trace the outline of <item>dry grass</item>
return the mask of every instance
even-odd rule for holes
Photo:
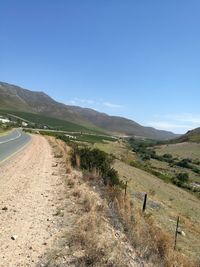
[[[126,234],[131,243],[135,248],[140,257],[144,259],[148,262],[152,262],[153,266],[178,267],[195,267],[199,266],[198,264],[181,253],[174,251],[173,246],[173,240],[171,236],[167,232],[157,225],[153,218],[152,214],[146,214],[139,210],[135,207],[133,202],[130,198],[129,193],[125,198],[124,194],[115,188],[110,188],[106,191],[111,198],[114,204],[114,207],[116,210],[123,223]]]
[[[70,188],[74,188],[75,184],[75,181],[74,180],[70,178],[70,179],[67,180],[67,184]]]
[[[173,155],[174,157],[185,158],[199,159],[200,157],[200,144],[194,143],[185,142],[185,143],[172,144],[168,145],[157,146],[156,152],[160,155],[162,155],[166,153],[169,153]]]
[[[71,169],[71,171],[66,177],[66,190],[67,206],[60,209],[64,209],[64,221],[65,217],[67,226],[62,229],[62,240],[65,240],[58,250],[51,252],[48,256],[48,264],[45,266],[80,266],[84,267],[88,266],[101,267],[116,267],[141,266],[135,261],[136,255],[124,234],[116,230],[111,223],[107,215],[109,212],[109,207],[106,199],[103,199],[97,191],[97,183],[101,180],[97,179],[98,174],[94,168],[92,174],[87,175],[83,175],[78,171]],[[56,142],[56,153],[60,153],[60,149],[61,144]],[[68,224],[71,219],[72,223]],[[50,140],[54,143],[54,140]]]
[[[174,238],[174,236],[176,221],[178,214],[180,217],[180,222],[182,230],[186,233],[186,237],[178,236],[178,249],[189,257],[194,259],[199,257],[200,239],[200,235],[199,231],[200,227],[200,212],[199,199],[187,192],[171,184],[168,184],[157,178],[143,171],[130,166],[120,161],[116,161],[115,166],[121,177],[126,176],[128,180],[128,189],[132,199],[136,208],[141,209],[143,198],[138,196],[142,192],[147,192],[149,201],[147,203],[147,212],[152,213],[155,220],[158,225],[169,233],[172,238]]]
[[[70,246],[72,251],[81,251],[80,257],[77,257],[75,261],[75,266],[80,266],[84,267],[89,266],[112,266],[121,267],[130,266],[130,258],[125,256],[127,255],[124,252],[124,243],[115,237],[116,232],[111,226],[106,218],[106,212],[108,208],[107,204],[94,192],[87,185],[83,184],[79,188],[82,192],[83,197],[82,208],[83,213],[79,220],[78,220],[74,229],[71,233],[70,238]]]
[[[96,143],[94,146],[94,147],[104,151],[109,154],[111,154],[113,155],[120,160],[122,160],[125,162],[129,163],[134,160],[136,159],[136,157],[135,153],[127,149],[127,144],[123,142],[107,142],[106,144],[102,143]]]
[[[122,249],[114,236],[113,237],[108,228],[107,223],[103,221],[101,217],[99,218],[95,212],[92,211],[82,217],[80,221],[78,221],[74,232],[72,234],[71,238],[71,242],[76,248],[76,250],[78,246],[80,250],[85,251],[81,258],[77,259],[76,264],[80,266],[124,266],[128,266],[128,263],[123,254]]]
[[[126,198],[120,189],[112,187],[105,188],[94,169],[93,174],[83,177],[81,173],[72,169],[66,180],[66,185],[68,192],[67,196],[69,199],[68,210],[73,218],[73,224],[67,228],[64,236],[66,241],[59,255],[65,258],[65,265],[59,265],[53,261],[52,266],[67,266],[84,267],[88,266],[101,267],[151,266],[176,267],[196,267],[199,265],[191,261],[178,251],[173,252],[173,240],[169,234],[155,223],[152,214],[142,214],[132,199],[132,196],[127,193]],[[151,186],[153,198],[157,193]],[[68,247],[67,251],[63,248],[66,248],[66,242]],[[69,216],[65,219],[69,220]]]

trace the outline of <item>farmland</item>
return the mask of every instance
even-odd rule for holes
[[[116,142],[117,139],[113,137],[104,135],[92,134],[76,133],[72,135],[76,138],[76,141],[83,142],[91,143],[92,144],[99,143],[103,143],[107,141],[114,142]]]
[[[1,109],[0,114],[4,115],[5,114],[10,114],[16,116],[16,119],[20,120],[24,120],[29,122],[31,126],[33,126],[36,128],[42,128],[46,126],[50,129],[58,130],[62,131],[77,132],[100,133],[98,134],[103,133],[103,129],[102,132],[98,129],[96,128],[88,128],[71,122],[59,119],[41,115],[32,113],[17,111],[8,111],[2,110]]]

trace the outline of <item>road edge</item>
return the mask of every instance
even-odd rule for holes
[[[32,141],[32,137],[30,134],[31,138],[25,145],[24,145],[19,149],[12,154],[7,157],[1,161],[0,162],[0,166],[7,161],[13,157],[18,153],[22,151],[24,149],[29,145],[30,145],[30,144]]]

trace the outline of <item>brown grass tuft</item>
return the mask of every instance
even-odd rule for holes
[[[76,198],[81,198],[82,196],[82,192],[80,191],[82,190],[76,189],[72,192],[72,196]]]

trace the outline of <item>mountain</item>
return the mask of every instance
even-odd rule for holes
[[[195,142],[200,143],[200,127],[195,129],[194,129],[187,132],[187,133],[176,139],[174,140],[177,142]]]
[[[155,139],[164,140],[171,139],[177,137],[174,133],[166,131],[158,130],[151,127],[145,127],[131,120],[122,117],[114,116],[110,116],[104,113],[98,112],[94,110],[75,106],[65,105],[54,100],[46,94],[42,92],[36,92],[21,88],[21,87],[2,82],[0,82],[0,109],[2,110],[23,111],[59,119],[78,124],[88,128],[115,134],[135,136]]]

